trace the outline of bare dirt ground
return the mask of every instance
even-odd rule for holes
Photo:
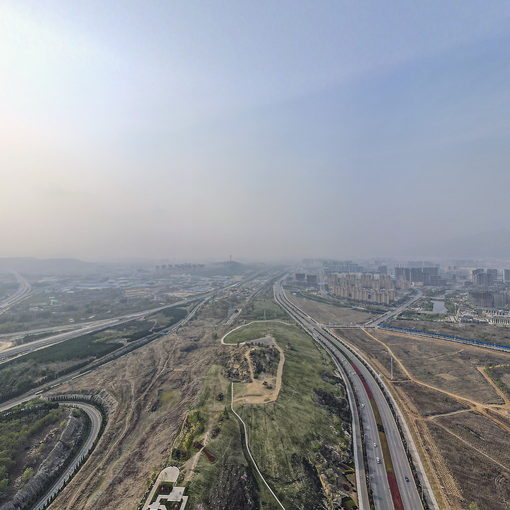
[[[420,414],[425,417],[448,413],[454,413],[461,410],[469,410],[468,406],[444,394],[440,395],[436,392],[428,388],[410,381],[398,381],[393,384],[406,393],[416,410],[416,415]]]
[[[212,337],[212,321],[201,321],[196,319],[173,335],[165,336],[74,381],[58,388],[58,392],[103,389],[113,396],[119,404],[93,454],[68,486],[57,498],[51,506],[52,510],[115,508],[121,510],[132,510],[140,503],[147,487],[147,480],[165,465],[171,453],[172,444],[180,429],[186,412],[195,402],[202,383],[202,378],[209,368],[211,359],[219,349]],[[175,394],[179,398],[166,398]]]
[[[361,329],[337,329],[333,332],[346,339],[365,353],[373,365],[381,372],[390,375],[391,367],[391,359],[392,357],[385,345],[375,341],[371,338]],[[399,380],[408,380],[408,378],[397,363],[393,363],[393,371],[394,379]]]
[[[4,341],[0,341],[0,352],[12,346],[12,342]]]
[[[437,321],[403,320],[391,321],[392,326],[421,330],[450,335],[455,335],[460,337],[478,340],[506,345],[510,345],[510,327],[501,327],[489,325],[475,324],[460,324]]]
[[[378,331],[373,335],[391,349],[392,353],[400,360],[414,377],[437,388],[450,392],[462,397],[484,403],[503,403],[501,397],[479,372],[477,367],[500,363],[504,360],[510,360],[510,355],[497,352],[449,342],[426,338],[417,340],[415,337]]]
[[[453,474],[458,486],[458,490],[454,492],[445,487],[447,506],[443,508],[467,510],[469,502],[476,502],[479,509],[496,510],[508,510],[510,503],[509,497],[510,479],[510,472],[502,470],[490,460],[482,455],[476,454],[472,448],[435,423],[428,423],[427,428],[431,436],[431,440],[436,444],[448,471]]]
[[[234,403],[239,405],[246,404],[264,404],[276,401],[280,391],[282,383],[282,378],[285,360],[284,353],[273,338],[272,344],[279,352],[279,361],[276,375],[266,373],[262,373],[258,379],[254,377],[254,368],[251,359],[250,352],[258,347],[249,348],[245,353],[245,357],[248,363],[251,381],[247,383],[240,383],[236,384],[236,390]]]
[[[364,352],[387,379],[387,383],[404,411],[441,508],[457,510],[464,510],[472,503],[477,503],[479,508],[500,510],[510,508],[510,455],[507,450],[510,436],[510,399],[486,373],[485,368],[489,366],[509,364],[510,355],[439,340],[435,340],[372,330],[337,330],[341,336]],[[399,366],[399,372],[391,382],[387,360],[388,356],[394,359],[393,364]]]
[[[467,443],[472,448],[477,450],[502,468],[510,472],[510,450],[508,447],[508,436],[501,434],[501,428],[493,422],[476,412],[471,411],[465,413],[444,416],[436,418],[435,423],[446,427],[448,431]]]
[[[375,314],[352,309],[348,307],[344,307],[332,305],[305,298],[288,293],[289,299],[297,306],[320,322],[326,324],[338,324],[347,325],[364,324],[370,319],[375,316]]]

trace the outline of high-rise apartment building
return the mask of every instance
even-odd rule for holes
[[[494,285],[497,283],[498,279],[498,270],[496,269],[487,269],[487,285],[489,286]]]
[[[472,271],[472,281],[474,285],[481,286],[486,286],[487,284],[487,277],[486,273],[484,269],[479,268]]]
[[[331,293],[337,296],[357,301],[381,304],[389,304],[396,300],[396,291],[390,276],[388,275],[375,275],[368,273],[357,274],[353,273],[349,274],[332,274],[328,275],[328,287]]]

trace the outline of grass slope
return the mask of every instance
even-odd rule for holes
[[[344,388],[333,379],[323,377],[324,373],[333,373],[333,367],[328,357],[316,347],[312,339],[297,327],[268,321],[248,325],[233,332],[228,339],[234,343],[256,339],[270,333],[284,351],[286,360],[283,372],[283,385],[277,401],[269,404],[237,406],[236,410],[247,423],[251,451],[263,475],[286,507],[311,510],[324,508],[324,497],[318,470],[325,478],[338,475],[338,469],[333,473],[319,452],[323,445],[339,446],[349,461],[350,437],[346,431],[346,425],[338,416],[316,402],[315,391],[321,389],[339,397],[344,397]],[[224,483],[228,473],[240,466],[246,467],[248,479],[254,476],[243,450],[240,427],[231,412],[224,408],[230,404],[229,381],[223,377],[223,367],[212,367],[207,377],[198,409],[207,419],[206,429],[218,427],[220,431],[208,444],[207,448],[218,460],[212,464],[202,455],[199,461],[197,471],[190,486],[191,504],[203,503],[200,508],[209,509],[215,484]],[[252,507],[267,510],[279,508],[259,479],[256,487],[260,504]],[[231,489],[227,485],[220,488],[226,493]],[[224,400],[218,401],[216,396],[224,393]]]

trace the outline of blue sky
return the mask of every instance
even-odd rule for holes
[[[0,126],[0,226],[4,240],[0,255],[79,256],[87,258],[126,257],[224,258],[231,253],[238,258],[321,256],[351,257],[391,254],[465,234],[506,227],[510,181],[510,6],[507,2],[443,1],[415,2],[337,1],[305,2],[189,1],[185,2],[3,1],[0,5],[0,114],[3,120]]]

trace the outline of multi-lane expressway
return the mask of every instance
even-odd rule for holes
[[[98,409],[93,405],[83,402],[78,402],[73,400],[72,402],[63,402],[82,409],[90,418],[91,426],[89,434],[86,440],[79,451],[51,487],[31,510],[43,510],[54,497],[65,485],[78,469],[81,463],[92,449],[101,429],[102,417]],[[115,353],[112,353],[113,357],[105,363],[103,360],[99,360],[89,367],[77,370],[78,375],[74,372],[61,377],[58,379],[33,389],[23,395],[4,403],[0,404],[0,413],[9,409],[15,406],[34,398],[44,392],[55,388],[65,382],[70,381],[101,365],[112,362],[115,358]],[[172,326],[164,330],[148,336],[151,338],[155,338],[163,334],[169,334],[174,332],[191,320],[205,303],[210,299],[210,295],[201,299],[188,313],[185,317]],[[136,343],[143,345],[143,339],[133,342],[132,347],[136,347]]]
[[[15,293],[12,294],[0,301],[0,315],[6,312],[11,307],[25,299],[30,295],[31,291],[31,286],[27,280],[18,273],[15,272],[14,275],[16,278],[18,284],[18,288]]]
[[[288,299],[280,281],[274,285],[275,299],[289,314],[295,321],[329,352],[334,361],[341,365],[348,377],[357,401],[357,408],[351,410],[359,415],[359,419],[363,427],[364,438],[359,430],[353,430],[359,442],[363,441],[365,453],[368,488],[371,492],[376,510],[418,510],[424,508],[396,422],[387,400],[380,387],[376,377],[360,358],[341,340],[323,327]],[[381,435],[377,425],[378,419],[383,428],[390,454],[389,459],[385,457],[381,443]],[[361,487],[357,489],[360,496],[360,509],[369,509],[363,495],[368,490],[363,486],[364,481],[361,475]],[[357,465],[357,469],[365,470],[365,467]],[[433,500],[429,497],[430,506]]]
[[[89,333],[97,332],[104,329],[122,324],[137,319],[147,317],[165,309],[180,306],[184,306],[192,303],[204,298],[204,294],[199,297],[195,297],[184,300],[165,306],[134,313],[110,319],[101,320],[93,322],[72,331],[57,334],[25,344],[8,348],[0,352],[0,364],[8,359],[42,348]]]
[[[244,285],[253,279],[249,277],[245,279],[215,290],[169,305],[127,316],[122,319],[122,322],[138,317],[142,317],[153,314],[160,310],[184,304],[196,303],[184,318],[173,325],[163,330],[156,333],[152,333],[147,336],[135,341],[124,347],[107,355],[76,371],[65,375],[57,379],[32,389],[24,394],[6,402],[0,403],[0,412],[7,410],[23,402],[27,401],[44,392],[54,388],[83,374],[98,367],[111,362],[119,356],[131,351],[160,336],[176,332],[181,327],[191,320],[205,303],[218,294],[232,288]],[[31,345],[31,350],[46,347],[49,345],[41,345],[34,341]],[[79,332],[73,331],[74,337],[83,334],[83,330]],[[62,338],[55,340],[50,345],[64,340]],[[103,324],[100,329],[107,327]]]
[[[375,318],[368,321],[363,327],[376,327],[392,318],[396,317],[415,302],[420,299],[424,295],[421,291],[417,289],[415,294],[401,304],[396,308],[392,309],[381,315]]]
[[[91,429],[88,437],[78,453],[40,501],[31,510],[43,510],[51,500],[64,486],[76,471],[86,455],[91,451],[100,431],[102,420],[101,415],[97,408],[90,404],[73,401],[71,404],[84,410],[91,420]],[[175,306],[198,302],[183,319],[162,331],[148,335],[147,339],[150,340],[159,336],[175,332],[193,318],[203,305],[220,292],[248,283],[252,279],[249,278],[183,301],[155,309],[115,319],[117,324],[122,322],[154,313],[160,310]],[[41,394],[46,391],[53,389],[65,382],[72,380],[104,364],[112,362],[115,358],[115,352],[110,355],[111,359],[98,360],[91,365],[61,377],[58,379],[35,388],[24,394],[0,405],[0,412],[8,410]],[[136,348],[136,344],[144,345],[144,338],[132,343],[132,347]],[[62,341],[65,339],[61,338],[53,341]],[[76,335],[76,330],[70,333]],[[82,330],[77,334],[84,334]],[[99,327],[104,328],[104,323]]]
[[[173,333],[192,319],[200,309],[210,298],[206,297],[197,303],[189,312],[185,317],[173,325],[161,331],[149,335],[133,342],[129,345],[111,353],[99,359],[84,367],[30,390],[21,396],[16,397],[11,400],[0,403],[0,412],[5,411],[17,405],[32,399],[41,394],[57,387],[66,382],[71,381],[90,371],[113,361],[120,355],[131,352],[135,349],[160,336]]]
[[[32,351],[46,347],[89,333],[95,332],[154,314],[162,310],[174,307],[187,305],[202,298],[194,297],[161,307],[125,315],[115,318],[96,321],[87,324],[72,331],[49,336],[29,343],[7,348],[0,352],[0,364],[5,361]]]
[[[5,362],[15,357],[65,341],[88,333],[92,333],[137,319],[146,317],[157,313],[163,310],[179,306],[185,306],[193,303],[213,296],[219,292],[242,285],[252,280],[250,278],[243,280],[218,289],[197,295],[191,297],[171,304],[137,312],[128,314],[113,318],[84,323],[79,327],[70,331],[63,332],[24,344],[11,347],[0,351],[0,364]]]

